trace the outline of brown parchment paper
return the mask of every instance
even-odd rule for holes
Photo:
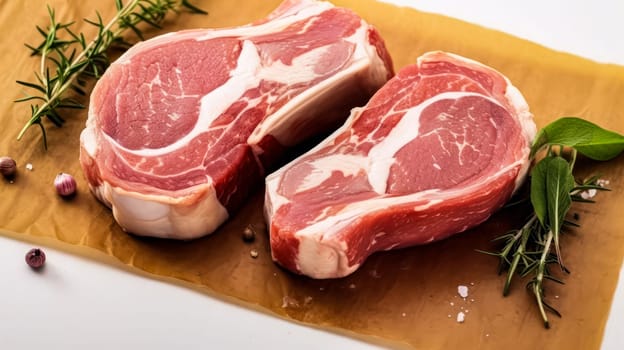
[[[620,213],[624,203],[623,156],[604,164],[586,163],[585,172],[599,173],[611,181],[612,192],[601,194],[596,205],[574,205],[582,228],[563,238],[564,258],[572,274],[564,277],[567,286],[549,285],[548,300],[564,314],[562,320],[551,315],[552,329],[544,330],[531,297],[520,280],[506,299],[501,296],[502,276],[496,276],[496,259],[474,251],[492,248],[489,240],[517,222],[517,212],[503,211],[479,227],[439,243],[373,255],[355,274],[343,279],[318,281],[290,274],[271,263],[265,228],[261,214],[262,188],[221,230],[206,238],[185,242],[139,238],[122,232],[112,219],[112,214],[89,193],[78,163],[79,133],[87,117],[84,110],[68,111],[64,128],[48,127],[50,150],[44,151],[37,127],[31,129],[20,143],[14,139],[29,115],[29,105],[11,102],[24,95],[14,80],[34,80],[33,72],[39,65],[22,44],[37,44],[40,38],[33,26],[47,24],[45,3],[55,8],[58,20],[69,21],[91,16],[97,8],[104,18],[110,18],[114,8],[113,1],[0,1],[0,92],[0,154],[15,157],[20,170],[14,182],[0,181],[0,232],[10,237],[58,247],[170,282],[174,282],[278,316],[392,346],[404,346],[424,349],[499,348],[599,349],[624,252],[624,218]],[[352,8],[381,31],[398,69],[428,50],[447,50],[479,60],[505,73],[524,94],[540,127],[559,116],[577,115],[622,133],[624,129],[624,67],[602,64],[550,50],[508,35],[449,18],[364,0],[336,0],[335,4]],[[279,0],[262,1],[193,1],[210,12],[209,16],[182,15],[166,24],[166,30],[237,25],[260,19],[278,5]],[[78,181],[78,195],[70,201],[57,198],[52,185],[53,177],[60,171],[73,173]],[[239,235],[249,223],[259,232],[253,244],[244,244]],[[466,301],[456,296],[459,283],[469,285],[470,295]],[[467,312],[464,324],[457,323],[455,317],[462,309]],[[252,248],[260,251],[257,259],[250,258]],[[26,163],[32,163],[33,171],[25,170]],[[94,32],[79,22],[84,31]],[[150,36],[164,31],[149,31]]]

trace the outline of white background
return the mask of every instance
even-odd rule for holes
[[[131,349],[213,348],[222,349],[242,348],[303,349],[373,349],[377,347],[352,339],[302,326],[232,305],[183,288],[138,276],[112,267],[47,248],[47,265],[43,273],[34,273],[24,262],[24,255],[32,245],[0,237],[0,349]],[[421,0],[407,1],[395,0],[388,2],[401,3],[426,11],[440,13],[508,32],[559,50],[567,51],[599,61],[624,64],[624,2],[617,0],[572,1],[552,0],[496,1],[492,0]],[[624,336],[615,331],[624,329],[624,274],[621,273],[616,302],[612,309],[603,345],[606,350],[624,348]]]

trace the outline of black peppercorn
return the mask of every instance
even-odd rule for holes
[[[243,232],[242,237],[245,242],[253,242],[255,239],[255,233],[253,229],[249,226],[245,228]]]

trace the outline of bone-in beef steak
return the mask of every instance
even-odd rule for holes
[[[481,223],[506,202],[525,176],[528,166],[529,145],[536,131],[529,108],[520,92],[500,73],[479,63],[454,55],[441,52],[431,52],[420,57],[416,64],[403,69],[374,95],[364,108],[354,110],[345,125],[312,150],[267,177],[265,213],[270,227],[272,257],[280,264],[293,271],[316,278],[332,278],[351,274],[373,252],[427,243],[447,237]]]
[[[167,34],[136,45],[110,66],[93,90],[86,127],[81,136],[81,163],[93,193],[112,209],[115,218],[125,230],[141,235],[185,239],[195,238],[212,232],[244,201],[255,184],[260,184],[267,169],[277,161],[286,149],[314,135],[342,124],[351,107],[362,104],[393,75],[391,60],[377,31],[351,11],[313,0],[293,0],[285,2],[265,19],[251,25],[220,30],[193,30]]]

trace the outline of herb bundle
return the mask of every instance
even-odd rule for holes
[[[46,117],[55,125],[59,127],[65,122],[58,110],[65,109],[80,109],[85,107],[77,99],[65,96],[69,88],[80,95],[86,95],[84,87],[88,78],[98,79],[110,62],[106,52],[115,44],[125,48],[131,45],[124,40],[125,33],[131,30],[139,39],[144,40],[143,32],[140,28],[141,23],[158,29],[168,13],[184,9],[193,13],[205,14],[206,12],[194,6],[187,0],[133,0],[124,5],[122,0],[115,0],[116,10],[115,16],[105,23],[97,11],[95,20],[84,19],[85,22],[97,28],[97,33],[93,39],[88,41],[83,33],[75,33],[71,28],[75,22],[60,23],[56,21],[54,9],[47,7],[50,23],[46,31],[37,25],[37,31],[43,36],[43,41],[36,46],[26,45],[32,51],[32,55],[40,55],[40,69],[35,73],[36,83],[18,80],[18,84],[35,91],[34,95],[28,94],[15,102],[31,102],[31,116],[19,133],[16,139],[20,140],[31,126],[38,125],[42,133],[44,146],[47,150],[46,131],[41,118]]]
[[[538,153],[545,152],[544,157],[537,161],[530,174],[530,199],[532,211],[524,225],[495,239],[503,244],[499,252],[484,252],[499,257],[499,273],[506,270],[507,274],[503,289],[503,295],[507,295],[514,277],[517,273],[522,277],[532,276],[526,288],[534,294],[545,328],[550,328],[546,311],[550,311],[561,317],[558,311],[546,302],[544,294],[544,282],[548,280],[563,284],[563,281],[552,275],[549,268],[552,264],[559,265],[562,271],[569,273],[563,262],[560,242],[560,238],[565,226],[579,226],[568,219],[568,214],[573,201],[584,202],[594,202],[589,196],[583,196],[584,191],[597,191],[608,190],[596,175],[581,181],[574,180],[573,171],[578,153],[594,160],[607,161],[619,155],[624,149],[624,136],[604,129],[583,119],[569,117],[559,119],[540,130],[531,148],[530,159],[534,161]]]

